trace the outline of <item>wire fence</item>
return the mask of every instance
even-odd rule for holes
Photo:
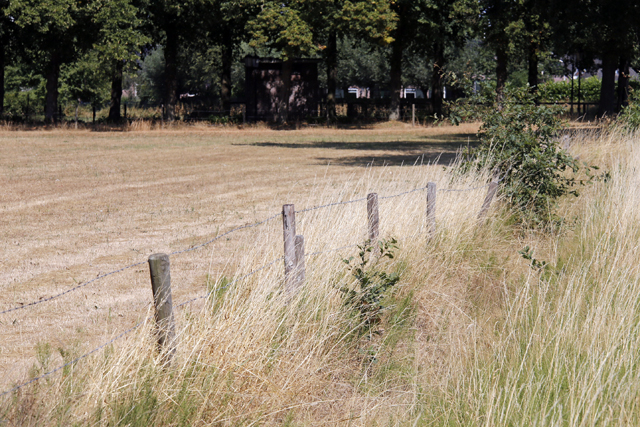
[[[1,398],[31,384],[73,365],[133,332],[151,318],[147,317],[135,325],[101,345],[78,357],[58,367],[0,393]],[[85,287],[107,277],[147,263],[147,261],[140,261],[98,276],[93,279],[50,297],[0,311],[0,315],[30,307],[53,300]],[[179,308],[199,300],[206,300],[215,292],[226,289],[243,280],[280,262],[285,261],[286,255],[269,262],[235,279],[221,287],[214,288],[202,295],[190,299],[175,306]],[[241,230],[258,227],[284,215],[282,211],[261,221],[236,227],[200,244],[185,249],[172,252],[168,255],[178,255],[191,252],[209,245],[224,237]],[[308,212],[340,205],[346,205],[366,201],[368,197],[326,204],[303,209],[294,213]],[[310,257],[358,247],[361,243],[342,246],[336,248],[308,253],[303,256]],[[504,177],[481,186],[463,189],[438,189],[442,192],[453,192],[472,191],[486,188],[493,183],[497,184],[503,180]],[[381,199],[390,199],[417,192],[427,190],[428,187],[421,187],[392,195],[378,197]]]

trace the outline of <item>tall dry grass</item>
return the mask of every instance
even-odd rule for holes
[[[381,200],[381,237],[397,237],[400,248],[395,259],[381,262],[376,268],[401,274],[401,280],[387,299],[380,334],[361,333],[359,319],[345,303],[340,287],[356,285],[342,259],[356,254],[353,248],[306,257],[307,279],[299,294],[289,301],[282,291],[282,262],[277,262],[240,281],[236,279],[282,256],[282,233],[279,218],[240,233],[241,245],[229,246],[221,241],[206,249],[212,255],[228,250],[228,265],[208,269],[202,283],[212,296],[177,309],[178,345],[173,364],[164,367],[156,351],[151,320],[126,338],[66,370],[19,391],[4,402],[2,417],[13,425],[57,424],[128,425],[583,425],[638,424],[640,321],[640,268],[636,260],[640,233],[637,216],[640,151],[636,145],[637,135],[612,132],[574,134],[572,151],[584,160],[605,166],[611,175],[584,188],[579,198],[563,200],[560,213],[568,221],[553,234],[522,230],[512,223],[508,211],[497,204],[487,222],[480,225],[475,218],[487,190],[438,193],[437,235],[428,242],[425,235],[425,200],[423,191]],[[431,169],[415,166],[397,170],[373,169],[346,182],[311,188],[308,199],[297,208],[364,197],[370,190],[385,196],[424,186],[434,180],[440,188],[469,188],[486,182],[487,174],[458,176],[452,169]],[[363,241],[367,234],[365,201],[297,214],[298,233],[304,235],[307,253],[325,251]],[[44,371],[62,357],[43,345],[33,374]],[[534,257],[548,262],[546,269],[535,269],[517,252],[527,245],[534,248]],[[74,358],[73,350],[62,358]]]
[[[532,268],[506,296],[504,320],[495,328],[496,342],[486,351],[478,351],[464,374],[449,383],[447,392],[431,410],[439,415],[438,424],[469,425],[552,425],[583,426],[606,425],[638,425],[640,421],[640,274],[638,259],[640,236],[639,216],[640,152],[637,135],[612,129],[602,132],[591,132],[575,135],[572,150],[583,159],[605,165],[610,175],[585,189],[579,199],[564,202],[563,217],[572,222],[561,235],[547,237],[554,250],[539,256],[550,263],[542,272]]]
[[[306,257],[307,279],[300,293],[290,302],[282,291],[282,262],[277,262],[251,276],[229,285],[233,280],[282,256],[282,232],[279,218],[231,237],[243,240],[229,255],[226,268],[211,268],[203,282],[213,295],[177,309],[179,336],[176,356],[170,367],[163,367],[156,353],[150,320],[130,337],[56,375],[19,390],[5,408],[4,418],[15,424],[61,423],[143,425],[155,424],[278,425],[284,423],[309,425],[342,423],[366,425],[380,421],[398,423],[420,416],[426,378],[441,378],[450,367],[451,356],[468,352],[467,339],[474,326],[471,295],[499,294],[502,289],[475,289],[487,274],[462,265],[461,259],[485,259],[475,241],[499,245],[501,238],[493,218],[482,228],[476,218],[487,188],[466,192],[438,193],[438,232],[432,241],[426,242],[424,190],[380,201],[381,237],[399,239],[398,257],[376,268],[400,273],[402,280],[385,303],[388,307],[380,334],[361,333],[359,317],[345,304],[341,287],[355,285],[342,259],[357,253],[357,247],[324,252],[366,240],[366,201],[298,213],[297,232],[305,236],[307,253],[326,252]],[[439,188],[464,189],[487,182],[487,174],[460,176],[448,170],[415,166],[392,171],[385,168],[368,170],[362,177],[310,189],[307,201],[296,208],[361,198],[373,190],[383,197],[426,186],[428,181],[436,181]],[[56,355],[55,349],[43,346],[32,375],[46,371],[61,359],[69,360],[78,354]],[[212,256],[228,248],[222,241],[208,248]],[[457,274],[474,276],[477,283],[470,286]]]

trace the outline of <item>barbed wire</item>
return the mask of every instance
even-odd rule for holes
[[[388,199],[397,197],[411,193],[424,190],[428,187],[422,187],[416,189],[407,191],[394,195],[388,196],[384,196],[378,198],[380,199]]]
[[[367,200],[366,196],[365,198],[361,198],[342,202],[338,202],[322,205],[304,209],[297,211],[294,212],[296,213],[300,213],[307,212],[332,206],[348,204],[359,202]]]
[[[53,300],[84,287],[94,282],[129,269],[146,264],[147,261],[141,261],[101,275],[93,279],[50,297],[28,303],[23,305],[0,311],[0,315],[6,314],[12,312]],[[228,235],[241,230],[255,227],[264,224],[281,216],[281,213],[277,213],[261,221],[252,224],[248,224],[234,228],[203,243],[189,248],[169,253],[170,256],[191,252],[206,246]],[[295,211],[297,213],[302,213],[329,207],[334,206],[355,203],[367,200],[367,197],[341,202],[336,202]],[[458,192],[478,190],[487,187],[490,183],[483,185],[483,186],[465,189],[440,189],[437,191],[446,192]],[[428,187],[422,187],[393,195],[380,197],[380,199],[388,199],[397,197],[426,189]],[[506,175],[496,182],[503,181]],[[344,248],[339,248],[330,251],[336,251]],[[313,254],[313,255],[322,253],[323,252]],[[353,245],[347,247],[353,247]]]
[[[57,294],[50,297],[28,303],[23,305],[10,308],[0,312],[0,315],[6,314],[12,312],[53,300],[84,287],[103,278],[122,272],[131,268],[143,265],[147,263],[147,261],[141,261],[101,275],[100,275],[93,279]],[[268,222],[280,216],[282,214],[276,214],[262,221],[255,223],[237,227],[222,234],[206,242],[190,248],[170,253],[169,255],[177,255],[188,252],[193,251],[208,245],[225,236],[234,232],[244,229],[258,226]]]
[[[219,291],[225,289],[238,282],[280,261],[284,261],[284,256],[274,260],[236,279],[221,287],[213,289],[205,294],[191,299],[176,305],[176,308],[179,308],[185,305],[196,301],[201,299],[205,299],[209,297],[214,291]]]
[[[114,338],[87,353],[68,362],[56,368],[30,380],[20,384],[4,392],[0,393],[0,398],[4,396],[51,375],[67,367],[76,363],[90,355],[95,353],[109,345],[128,334],[132,332],[139,327],[149,319],[149,317],[147,317],[127,330],[118,335]]]
[[[72,292],[82,288],[94,282],[102,279],[108,276],[116,274],[131,268],[145,264],[147,261],[141,261],[116,270],[100,275],[93,279],[62,292],[47,298],[40,300],[31,302],[23,305],[0,311],[0,315],[6,314],[15,311],[40,304],[46,302],[50,301]]]
[[[437,191],[442,192],[464,192],[477,190],[488,187],[492,183],[487,183],[487,184],[477,187],[462,189],[440,189]]]
[[[190,252],[201,248],[206,246],[230,234],[240,230],[255,227],[266,223],[282,215],[280,212],[262,221],[256,223],[240,226],[228,231],[209,240],[203,243],[193,247],[178,251],[171,252],[169,255],[178,255],[184,253]]]

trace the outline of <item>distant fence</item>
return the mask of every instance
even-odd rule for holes
[[[296,233],[296,214],[348,204],[366,202],[367,216],[367,235],[369,243],[375,243],[379,237],[379,225],[381,221],[379,210],[379,201],[403,196],[411,193],[426,192],[426,207],[425,212],[427,240],[432,239],[436,232],[436,201],[438,192],[466,192],[487,188],[487,193],[476,217],[479,223],[483,222],[503,178],[499,179],[495,178],[487,184],[478,187],[458,189],[437,189],[435,182],[429,182],[426,186],[392,195],[380,196],[376,193],[370,193],[363,198],[320,205],[296,211],[293,204],[283,204],[282,211],[259,222],[236,227],[200,244],[168,254],[160,253],[151,255],[146,261],[140,261],[98,276],[93,279],[50,297],[0,311],[1,315],[25,309],[60,298],[104,278],[147,263],[149,267],[153,297],[156,336],[161,357],[164,363],[170,363],[178,344],[176,338],[174,312],[171,289],[170,256],[188,253],[207,246],[237,231],[260,226],[282,217],[283,229],[283,256],[269,262],[237,278],[215,291],[227,288],[279,262],[284,261],[283,289],[288,300],[299,292],[305,281],[305,258],[355,247],[363,243],[359,243],[306,254],[304,236]],[[64,369],[84,359],[129,334],[147,322],[151,318],[146,318],[100,346],[56,368],[1,393],[0,398]],[[209,292],[178,304],[175,308],[179,308],[198,300],[207,300],[215,290]]]

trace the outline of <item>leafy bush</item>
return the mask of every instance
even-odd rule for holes
[[[632,90],[631,95],[629,98],[629,105],[623,109],[618,118],[618,123],[622,124],[626,128],[633,131],[637,130],[640,126],[640,100],[636,94],[635,90]]]
[[[507,201],[519,212],[521,221],[536,224],[556,219],[552,212],[558,198],[566,194],[578,195],[574,187],[577,183],[575,174],[580,168],[578,161],[560,147],[556,135],[564,127],[559,117],[561,107],[536,106],[532,95],[525,89],[506,90],[502,104],[494,103],[494,107],[483,117],[483,124],[479,132],[481,143],[479,147],[467,153],[463,169],[472,167],[485,168],[492,170],[502,178],[503,185],[501,190]]]
[[[375,247],[370,240],[358,246],[359,250],[358,259],[352,264],[354,257],[343,260],[348,266],[351,273],[356,280],[358,285],[357,289],[351,289],[344,286],[341,290],[345,296],[345,305],[356,311],[361,323],[361,330],[373,333],[380,333],[375,327],[380,323],[385,307],[383,303],[387,290],[396,285],[400,278],[397,273],[390,273],[380,270],[380,260],[394,258],[394,251],[398,248],[396,239],[381,240]]]
[[[569,102],[571,99],[571,80],[557,82],[550,80],[538,86],[538,97],[540,101],[555,102]],[[579,99],[583,102],[598,102],[600,97],[601,82],[597,77],[593,76],[588,78],[582,79],[580,85],[580,91],[578,91],[578,81],[574,79],[574,102]]]

